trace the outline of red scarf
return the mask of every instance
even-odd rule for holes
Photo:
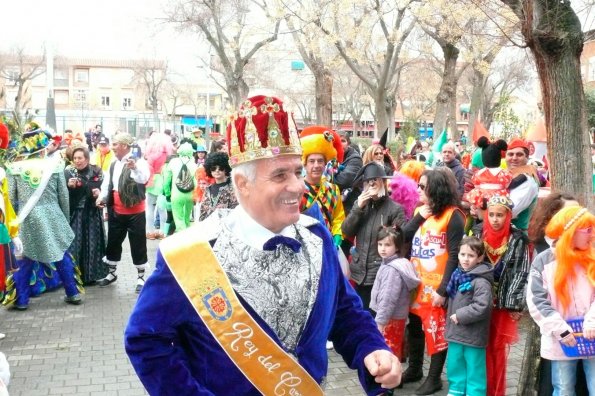
[[[497,231],[494,230],[489,222],[488,214],[488,210],[486,210],[484,215],[483,230],[483,235],[482,235],[486,249],[486,254],[492,265],[495,265],[506,250],[508,241],[511,231],[512,210],[508,210],[504,221],[503,227]]]

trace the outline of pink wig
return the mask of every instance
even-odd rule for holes
[[[392,200],[402,206],[408,221],[411,217],[417,205],[419,200],[419,196],[417,192],[417,183],[409,177],[397,172],[394,175],[390,181],[391,195]]]

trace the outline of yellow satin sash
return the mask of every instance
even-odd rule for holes
[[[241,305],[225,273],[208,242],[199,242],[188,237],[189,233],[180,233],[161,241],[160,248],[162,255],[179,285],[208,329],[229,357],[251,383],[265,396],[297,395],[312,396],[323,396],[323,391],[313,378],[263,330]],[[178,237],[183,234],[186,238]]]

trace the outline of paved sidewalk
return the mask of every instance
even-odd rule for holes
[[[81,306],[71,306],[63,303],[63,289],[44,294],[31,300],[29,310],[22,312],[0,309],[0,331],[6,334],[6,338],[0,341],[0,350],[6,354],[11,367],[12,377],[9,389],[11,396],[64,395],[101,395],[130,396],[147,394],[132,368],[123,348],[123,331],[137,296],[134,291],[136,272],[132,266],[127,242],[122,265],[118,270],[118,282],[106,288],[88,287]],[[346,367],[342,360],[334,351],[330,351],[327,395],[335,396],[350,395],[364,395],[355,372]],[[511,351],[511,362],[508,370],[509,384],[516,384],[518,377],[525,340],[521,340]],[[418,384],[409,384],[394,394],[406,396],[412,395]],[[155,257],[157,242],[149,241],[149,257]],[[516,395],[516,388],[512,386],[506,394]],[[436,395],[446,395],[447,391],[443,390]]]

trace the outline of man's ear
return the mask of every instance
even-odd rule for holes
[[[248,185],[249,181],[247,177],[241,174],[234,174],[236,175],[232,175],[236,187],[237,193],[241,196],[239,197],[246,196],[248,193]]]

